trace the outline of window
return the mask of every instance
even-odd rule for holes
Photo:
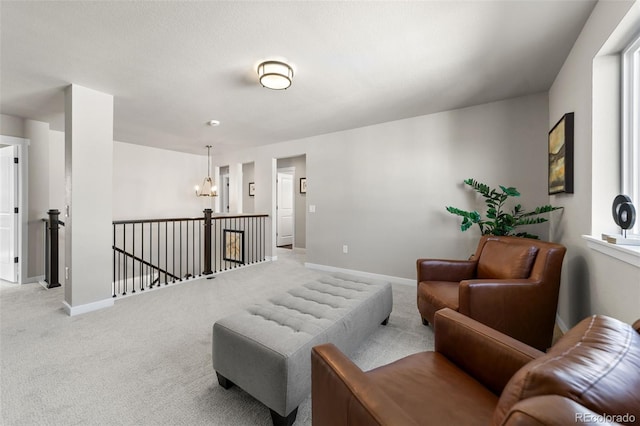
[[[622,147],[621,151],[622,181],[622,192],[630,197],[636,209],[636,213],[640,215],[640,35],[638,35],[622,53]],[[640,220],[636,218],[636,224],[631,233],[640,234]]]

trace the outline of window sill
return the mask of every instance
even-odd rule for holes
[[[583,235],[582,237],[586,240],[589,248],[619,260],[630,264],[640,269],[640,246],[628,245],[618,245],[610,243],[589,235]]]

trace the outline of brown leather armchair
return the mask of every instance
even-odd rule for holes
[[[609,317],[593,316],[585,319],[568,332],[545,354],[450,309],[443,309],[435,315],[435,351],[414,354],[365,373],[330,343],[312,348],[312,421],[314,426],[379,425],[514,425],[635,424],[640,418],[640,320],[631,326]]]
[[[482,236],[474,255],[468,260],[417,259],[417,305],[424,324],[432,323],[436,311],[448,307],[536,348],[544,351],[551,345],[558,299],[562,263],[566,248],[558,244],[531,239],[505,236]]]

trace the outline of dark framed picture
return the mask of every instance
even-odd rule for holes
[[[244,231],[237,230],[223,229],[223,260],[243,264],[244,262]]]
[[[564,115],[552,129],[549,133],[548,140],[548,194],[567,193],[573,193],[574,189],[573,180],[574,169],[573,158],[574,136],[574,113],[572,112]]]
[[[248,195],[251,196],[255,196],[255,184],[254,182],[250,182],[248,185]]]
[[[302,178],[300,178],[300,193],[306,193],[307,191],[307,184],[306,177]]]

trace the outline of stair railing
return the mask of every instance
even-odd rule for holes
[[[190,218],[127,220],[113,221],[113,271],[112,296],[117,297],[135,293],[181,281],[192,279],[264,261],[266,260],[265,241],[267,215],[227,215],[214,217],[210,209],[204,209],[204,217]]]

